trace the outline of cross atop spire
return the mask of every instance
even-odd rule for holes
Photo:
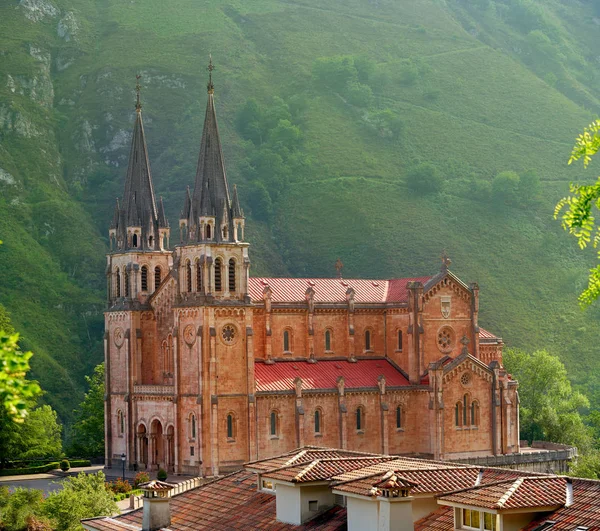
[[[136,74],[136,111],[140,113],[142,106],[140,100],[140,96],[141,86],[139,81],[141,77],[142,76],[138,74],[137,76]]]
[[[442,263],[442,271],[447,271],[449,268],[452,262],[446,250],[444,250],[441,257]]]
[[[462,340],[461,338],[460,342],[463,346],[462,351],[463,355],[465,353],[468,353],[468,346],[470,342],[469,338],[465,335],[463,335]]]
[[[215,68],[212,62],[212,54],[209,54],[209,64],[207,68],[209,72],[209,80],[207,85],[207,89],[209,94],[213,94],[214,92],[214,86],[212,80],[212,72]]]
[[[341,260],[342,259],[338,258],[335,264],[335,270],[336,268],[338,278],[342,279],[342,272],[344,265]]]

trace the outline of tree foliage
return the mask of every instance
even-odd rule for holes
[[[505,367],[520,384],[519,390],[521,423],[521,438],[529,441],[538,440],[547,440],[560,443],[575,445],[583,452],[590,449],[592,440],[590,431],[583,421],[579,411],[589,406],[589,401],[583,394],[572,389],[564,364],[556,357],[543,350],[539,350],[530,354],[519,349],[507,349],[504,354],[503,359]]]
[[[570,195],[561,199],[556,206],[554,214],[555,220],[560,216],[563,228],[575,237],[581,249],[585,248],[591,243],[593,247],[597,248],[600,242],[600,227],[596,223],[597,212],[600,208],[600,176],[594,184],[588,185],[570,184]],[[593,157],[600,148],[600,119],[591,123],[577,138],[569,160],[569,165],[583,158],[583,168],[587,168]],[[582,306],[588,306],[600,296],[600,264],[590,270],[587,288],[579,295],[579,300]],[[600,251],[597,256],[600,260]]]
[[[104,455],[104,405],[105,383],[105,375],[104,362],[95,367],[93,374],[85,377],[88,386],[88,390],[83,401],[75,412],[76,421],[73,426],[72,438],[73,442],[70,449],[72,455],[76,455],[90,457]]]
[[[443,183],[443,178],[438,169],[430,163],[421,163],[408,172],[407,179],[407,184],[409,188],[419,194],[423,195],[433,193],[440,191]]]

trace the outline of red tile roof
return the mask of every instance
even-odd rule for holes
[[[346,303],[346,291],[351,287],[355,292],[355,303],[407,302],[408,298],[407,283],[416,281],[425,283],[433,277],[428,276],[420,277],[385,280],[323,278],[262,278],[254,277],[249,279],[249,294],[254,302],[263,301],[263,290],[268,285],[272,291],[272,301],[276,303],[293,303],[304,302],[306,290],[311,286],[315,292],[314,300],[318,303]]]
[[[171,503],[172,520],[168,531],[230,531],[234,530],[255,531],[342,531],[347,529],[346,510],[336,506],[303,525],[297,526],[276,521],[275,495],[257,491],[256,474],[245,471],[240,471],[172,498]],[[100,531],[132,531],[141,529],[142,508],[129,513],[111,518],[97,518],[83,521],[87,527]]]
[[[414,524],[414,531],[454,531],[454,513],[452,507],[444,506],[426,516],[418,520]]]
[[[552,531],[571,531],[575,530],[577,526],[584,526],[589,528],[589,531],[600,531],[600,482],[596,480],[592,480],[573,478],[573,503],[569,506],[560,508],[553,512],[537,519],[526,527],[524,531],[533,531],[540,525],[549,519],[556,523],[549,529]]]
[[[524,477],[514,480],[508,480],[454,492],[439,497],[440,503],[447,502],[490,509],[501,510],[533,508],[565,505],[566,499],[566,488],[567,482],[564,477]]]
[[[375,464],[393,460],[391,456],[371,456],[369,457],[351,457],[327,459],[318,459],[311,462],[300,463],[269,471],[263,474],[263,477],[273,479],[295,483],[302,483],[328,480],[335,476],[352,470],[359,469]]]
[[[294,381],[296,377],[301,377],[303,384],[303,390],[312,389],[335,389],[337,385],[337,377],[344,376],[346,388],[377,387],[377,377],[384,374],[387,387],[411,385],[405,376],[386,359],[368,359],[352,363],[346,360],[320,360],[316,363],[310,363],[306,361],[278,361],[273,364],[258,362],[255,365],[256,392],[277,391],[288,391],[294,389]]]
[[[349,457],[376,457],[378,454],[336,449],[305,446],[305,447],[293,450],[275,457],[264,459],[249,462],[245,464],[245,468],[259,472],[277,469],[294,464],[307,463],[311,462],[317,459],[329,459]]]
[[[490,332],[480,327],[479,332],[479,339],[482,341],[500,341],[501,339]]]

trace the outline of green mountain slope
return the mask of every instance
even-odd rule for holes
[[[502,335],[511,346],[546,347],[561,355],[576,382],[594,392],[598,386],[595,332],[600,310],[581,313],[575,302],[594,256],[580,254],[551,218],[553,205],[580,172],[565,165],[575,136],[598,112],[600,12],[597,2],[546,0],[417,0],[240,1],[198,0],[11,0],[0,5],[0,240],[0,300],[34,352],[33,373],[48,392],[46,398],[66,421],[83,387],[83,374],[101,359],[105,239],[115,197],[121,194],[133,115],[135,73],[142,73],[145,125],[157,194],[163,195],[176,242],[177,222],[186,185],[192,185],[203,117],[207,54],[214,54],[217,104],[230,182],[238,183],[250,219],[247,237],[252,243],[253,274],[333,275],[335,258],[342,257],[346,276],[399,276],[435,272],[443,248],[451,254],[457,275],[481,283],[482,324]],[[496,208],[479,190],[501,171],[522,172],[534,168],[542,179],[542,198],[527,207]],[[315,70],[319,59],[350,55],[364,66],[349,91]],[[445,178],[442,192],[418,197],[405,186],[407,172],[422,160],[433,163]],[[256,100],[272,125],[253,141],[236,116],[250,98]],[[274,212],[268,217],[250,197],[258,181],[270,191]],[[282,117],[300,132],[290,150],[283,144],[290,128],[274,131]]]

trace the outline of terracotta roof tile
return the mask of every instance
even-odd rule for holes
[[[444,506],[424,517],[414,523],[414,531],[454,531],[454,519],[453,508],[446,506]]]
[[[393,460],[391,456],[374,456],[370,457],[351,457],[327,459],[318,459],[311,462],[296,464],[267,472],[262,476],[267,478],[296,483],[303,483],[307,482],[328,480],[335,476],[345,472],[366,467],[375,464]]]
[[[346,303],[346,291],[351,287],[355,292],[355,303],[407,302],[408,298],[407,283],[415,281],[425,283],[433,277],[420,277],[385,280],[325,278],[262,278],[254,277],[249,279],[249,294],[254,302],[263,301],[263,290],[268,285],[272,291],[272,301],[276,303],[295,303],[304,302],[306,290],[311,286],[315,292],[314,300],[318,303]]]
[[[440,503],[447,502],[498,510],[543,507],[562,505],[566,502],[566,487],[567,483],[565,477],[522,477],[515,480],[511,479],[454,492],[439,497]]]
[[[341,531],[347,529],[346,510],[337,506],[301,526],[280,523],[276,519],[275,495],[257,491],[256,474],[245,471],[240,471],[172,498],[171,503],[172,521],[168,531],[229,531],[238,529],[246,531]],[[86,520],[85,525],[99,531],[128,531],[141,530],[142,510],[138,509],[129,513],[111,518],[101,518]]]
[[[490,332],[480,327],[479,332],[479,337],[480,341],[485,342],[496,342],[501,341],[501,339]]]
[[[354,363],[344,360],[321,360],[316,363],[310,363],[306,361],[278,361],[273,364],[257,362],[255,366],[256,392],[288,391],[295,389],[294,382],[295,378],[300,377],[303,383],[303,390],[318,389],[336,389],[338,377],[343,376],[346,388],[376,387],[379,375],[385,375],[387,387],[411,385],[405,376],[386,359],[371,359],[367,360],[359,360]]]
[[[574,531],[577,526],[584,526],[589,528],[589,531],[600,531],[600,481],[574,478],[573,479],[573,503],[567,507],[563,507],[534,521],[525,528],[525,531],[533,531],[547,520],[551,520],[556,523],[551,527],[551,531]]]

